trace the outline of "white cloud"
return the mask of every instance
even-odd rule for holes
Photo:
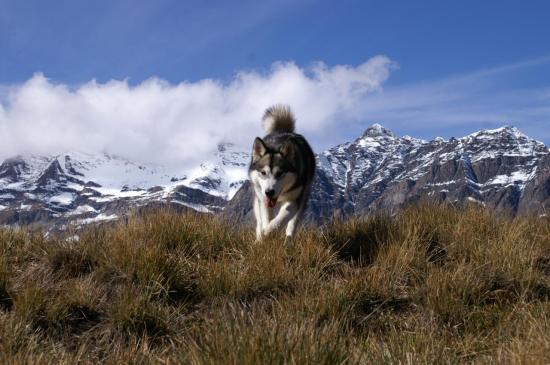
[[[385,56],[377,56],[356,67],[342,65],[329,67],[320,62],[305,70],[290,62],[275,63],[267,73],[244,71],[236,74],[232,81],[226,84],[210,79],[174,85],[154,77],[133,87],[126,81],[112,81],[102,84],[92,81],[77,87],[54,83],[41,74],[36,74],[23,84],[2,87],[0,101],[0,157],[29,153],[46,154],[77,150],[87,152],[105,151],[139,160],[187,165],[199,162],[202,156],[216,148],[217,143],[226,140],[248,147],[254,136],[261,135],[260,119],[264,109],[274,103],[289,103],[298,117],[298,130],[315,139],[331,131],[337,132],[344,122],[360,118],[359,112],[368,94],[379,91],[395,64]]]
[[[0,159],[21,153],[52,154],[70,151],[98,152],[105,151],[138,160],[190,166],[199,162],[222,141],[231,141],[248,149],[253,138],[262,134],[260,119],[265,108],[274,103],[289,103],[298,117],[298,131],[305,134],[318,151],[357,136],[372,122],[380,122],[396,132],[425,138],[461,136],[483,128],[492,128],[507,124],[515,125],[532,137],[550,142],[550,88],[543,83],[539,87],[520,88],[514,82],[523,78],[523,71],[535,76],[539,67],[546,67],[550,62],[548,57],[428,82],[382,87],[396,65],[385,56],[377,56],[358,66],[341,65],[329,67],[320,62],[304,69],[291,62],[276,62],[268,72],[244,71],[239,73],[228,83],[210,79],[176,84],[153,78],[134,86],[125,81],[112,81],[102,84],[92,81],[76,87],[52,82],[39,73],[20,85],[0,85]]]

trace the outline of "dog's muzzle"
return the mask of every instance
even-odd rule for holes
[[[268,207],[272,208],[276,205],[277,199],[277,197],[275,197],[275,190],[271,189],[265,191],[266,199],[266,203]]]

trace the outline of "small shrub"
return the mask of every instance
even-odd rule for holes
[[[97,266],[97,262],[80,246],[74,247],[67,247],[61,246],[51,250],[48,255],[48,261],[52,271],[57,274],[68,277],[76,277],[88,274]]]
[[[162,306],[156,305],[151,299],[151,294],[138,287],[130,286],[120,290],[121,291],[107,313],[109,322],[112,327],[127,340],[134,338],[146,339],[153,343],[157,343],[167,339],[170,334],[170,311]]]
[[[328,225],[323,232],[326,244],[337,252],[340,258],[345,260],[352,261],[362,264],[368,264],[372,263],[379,248],[390,241],[391,235],[396,233],[393,221],[390,217],[382,216],[370,216],[363,219],[352,218],[346,221],[335,221]]]

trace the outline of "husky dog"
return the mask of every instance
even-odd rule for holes
[[[253,143],[252,157],[249,169],[249,175],[254,191],[254,210],[256,221],[256,237],[258,241],[273,231],[286,224],[286,237],[285,242],[290,243],[305,209],[310,192],[315,170],[315,159],[312,149],[302,135],[294,133],[295,127],[295,118],[289,107],[282,105],[276,105],[267,109],[262,119],[264,129],[267,134],[263,139],[257,137]]]

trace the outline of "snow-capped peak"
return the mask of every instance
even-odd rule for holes
[[[395,137],[394,133],[388,129],[377,123],[374,123],[376,124],[372,124],[369,128],[367,128],[363,134],[363,137],[380,137],[384,136],[391,137]]]
[[[493,129],[485,129],[475,132],[463,138],[465,139],[470,138],[485,139],[489,139],[496,138],[500,136],[509,136],[513,137],[517,139],[528,140],[534,140],[523,133],[517,128],[509,125],[504,126],[499,128]]]

